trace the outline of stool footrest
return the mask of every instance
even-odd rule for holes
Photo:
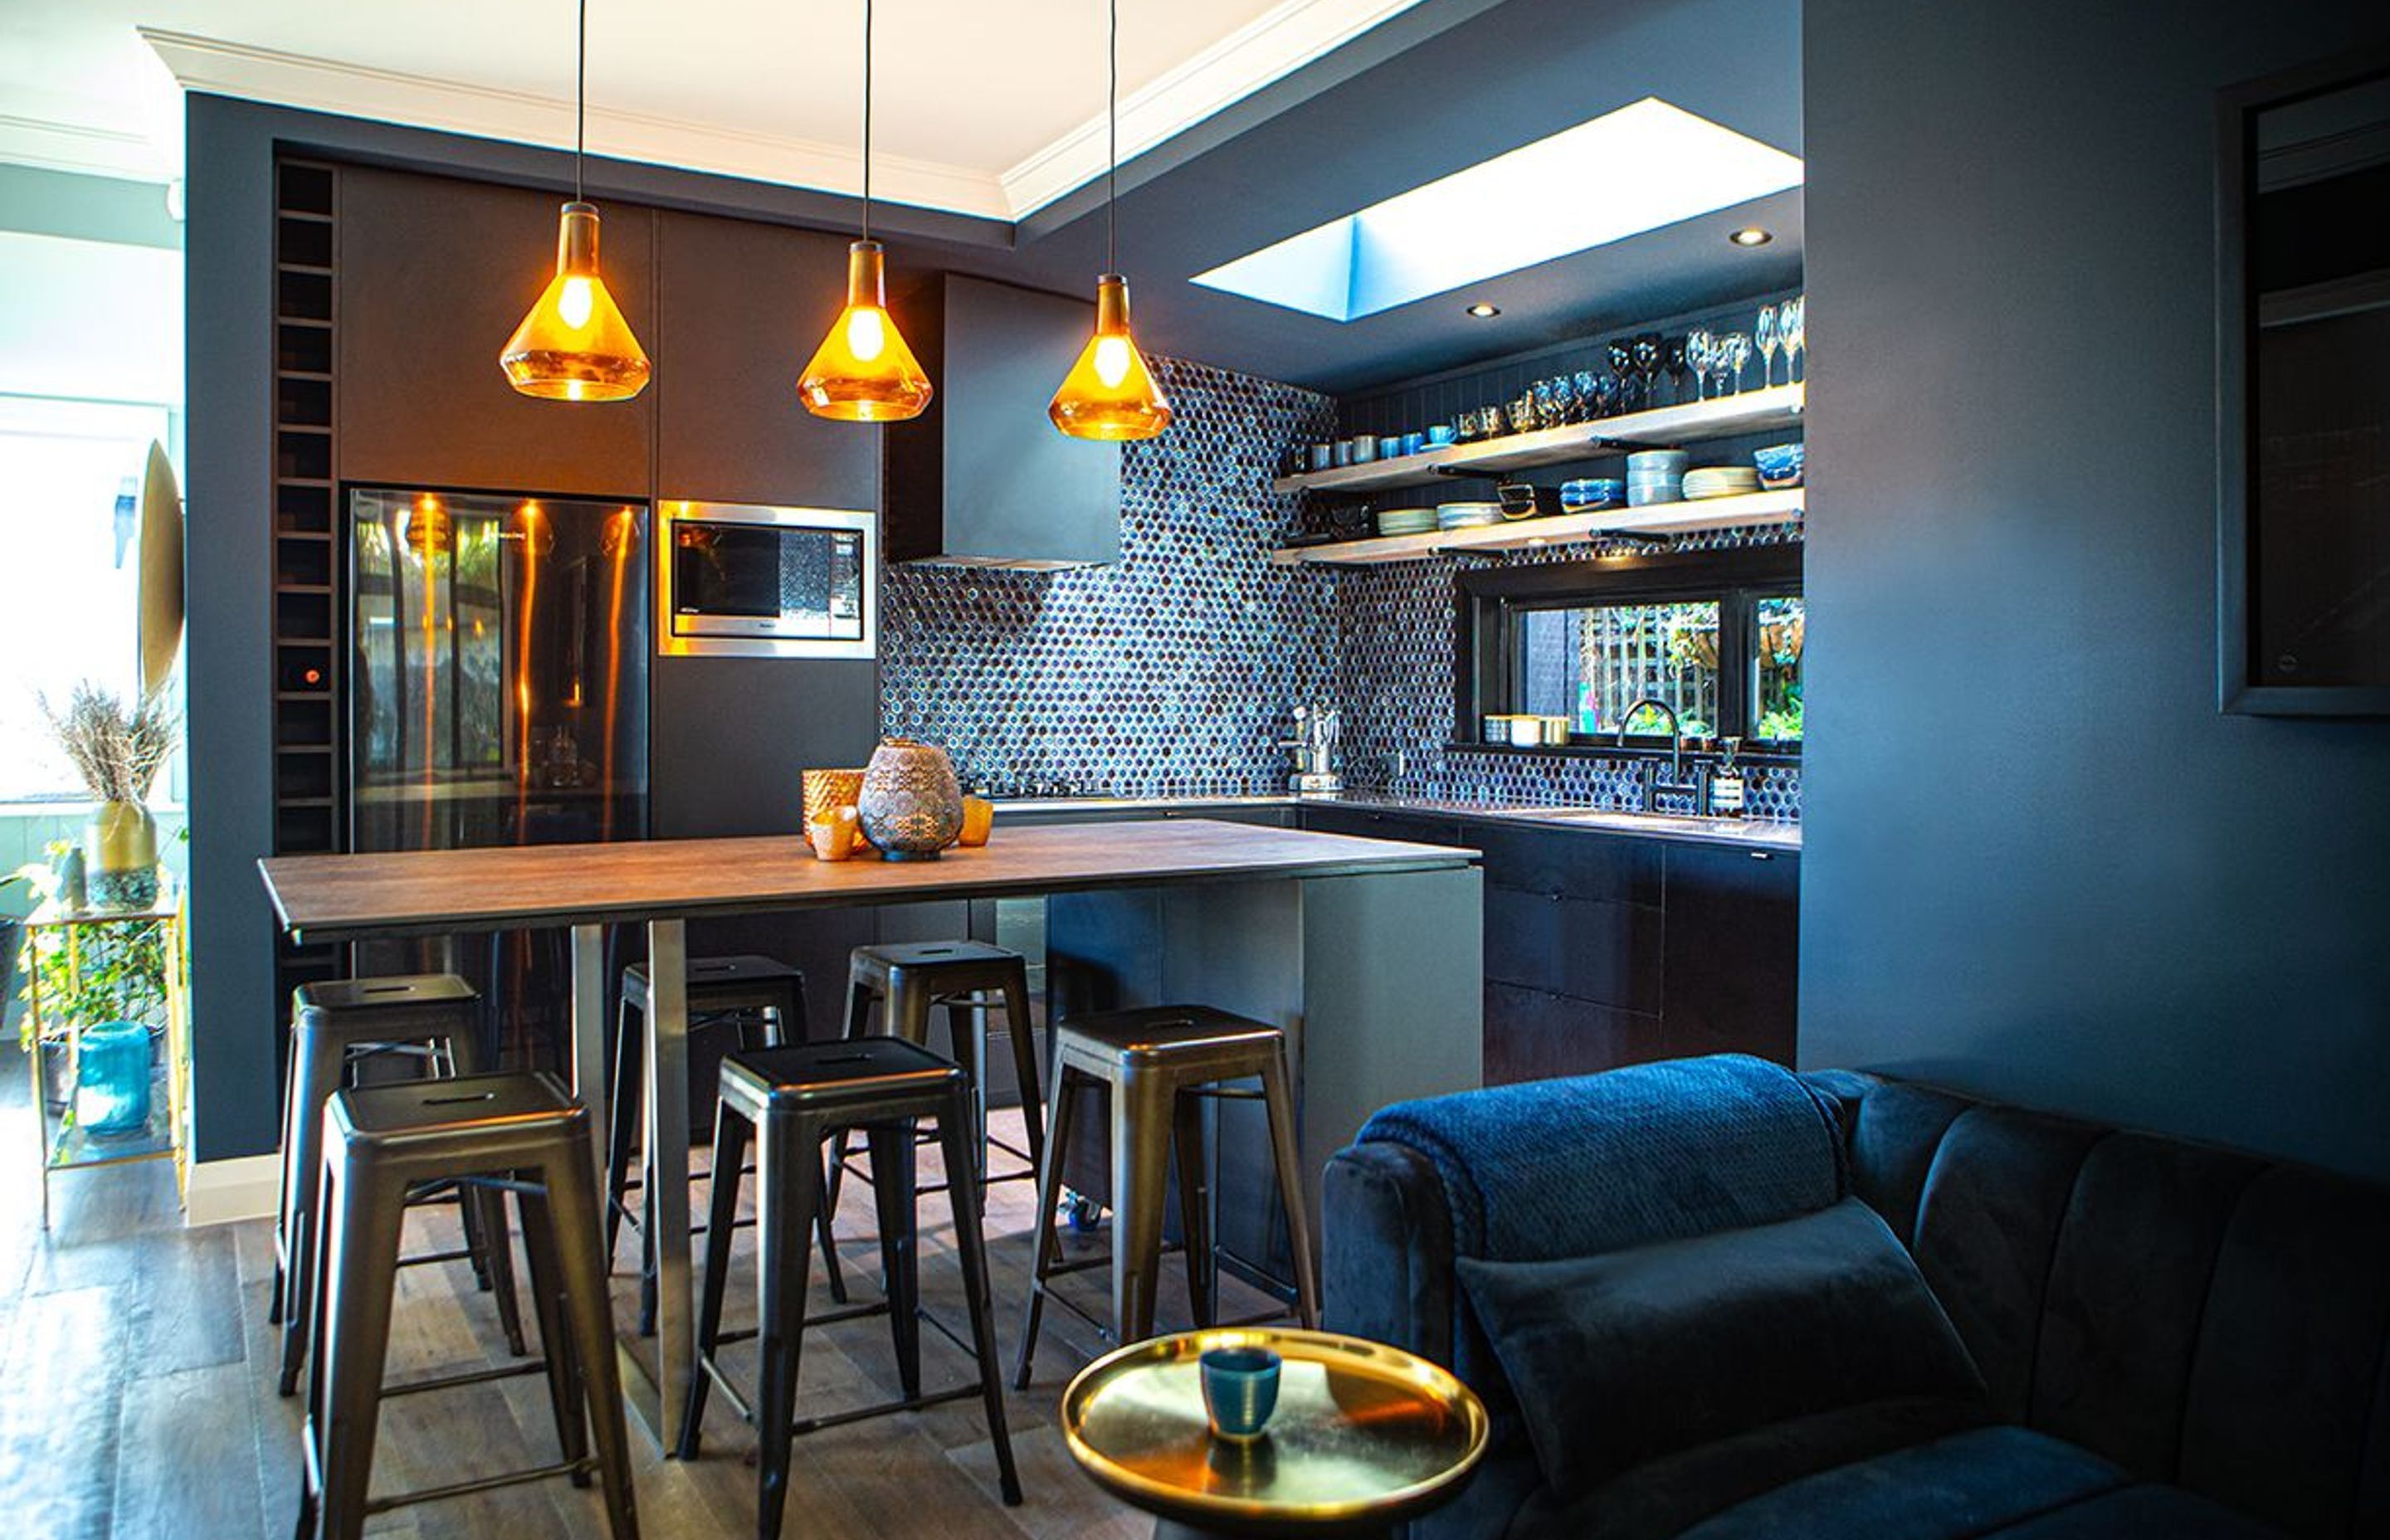
[[[396,1383],[385,1383],[379,1392],[383,1398],[449,1389],[508,1379],[544,1375],[548,1366],[545,1357],[481,1370],[460,1371],[451,1374]]]
[[[599,1463],[594,1456],[575,1460],[555,1462],[549,1465],[369,1499],[364,1507],[368,1516],[427,1502],[464,1496],[519,1484],[598,1471]]]

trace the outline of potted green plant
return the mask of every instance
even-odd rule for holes
[[[158,890],[157,826],[145,802],[150,788],[174,746],[179,726],[172,708],[160,695],[146,696],[130,705],[114,693],[86,681],[75,687],[63,712],[41,702],[56,737],[97,803],[84,832],[84,852],[91,903],[102,909],[137,909],[155,902]]]
[[[16,995],[27,1007],[19,1023],[19,1043],[25,1051],[43,1053],[44,1099],[51,1114],[66,1113],[74,1089],[70,1055],[38,1046],[31,1005],[39,992],[42,1035],[52,1038],[66,1028],[137,1028],[153,1038],[163,1030],[167,1013],[166,923],[157,919],[84,928],[71,948],[56,930],[34,932],[10,943],[8,953],[22,971]],[[33,863],[5,880],[28,882],[37,901],[45,902],[58,895],[58,875],[56,866]],[[50,846],[54,855],[71,848],[66,841]]]

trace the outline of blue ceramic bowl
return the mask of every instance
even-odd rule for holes
[[[1246,1443],[1261,1436],[1274,1412],[1278,1397],[1281,1367],[1280,1354],[1259,1346],[1216,1347],[1206,1351],[1199,1358],[1201,1388],[1212,1431],[1218,1438],[1234,1443]]]
[[[1568,512],[1618,506],[1625,501],[1625,482],[1616,479],[1583,479],[1564,481],[1559,489],[1561,506]]]
[[[1799,486],[1803,483],[1805,468],[1805,443],[1793,443],[1762,448],[1754,452],[1754,459],[1763,487],[1771,490],[1781,490]]]

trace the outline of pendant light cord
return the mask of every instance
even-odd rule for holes
[[[585,152],[586,47],[588,0],[579,0],[578,45],[577,54],[575,163],[574,202],[584,202],[584,162]]]
[[[863,92],[863,148],[861,239],[870,241],[871,186],[872,81],[873,0],[865,0],[864,52],[866,64]]]
[[[1118,0],[1109,0],[1108,85],[1107,256],[1106,272],[1117,273],[1116,237],[1116,182],[1117,167]]]

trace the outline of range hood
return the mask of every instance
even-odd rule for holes
[[[919,417],[884,428],[883,549],[893,562],[1042,570],[1108,564],[1120,554],[1120,446],[1061,436],[1047,417],[1047,402],[1082,351],[1094,324],[1094,306],[1083,301],[955,275],[934,276],[891,307],[935,386],[933,403]]]

